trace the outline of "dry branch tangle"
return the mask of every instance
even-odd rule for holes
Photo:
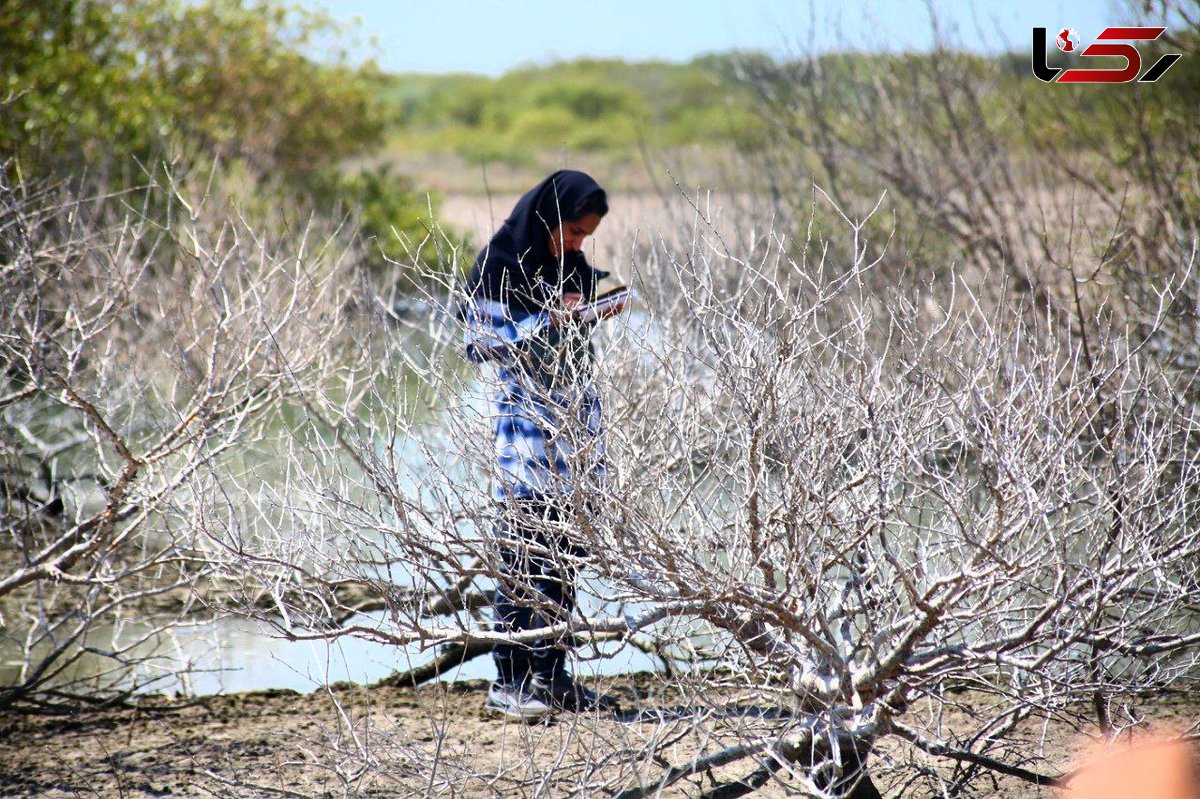
[[[1198,434],[1189,384],[1180,384],[1147,345],[1163,315],[1152,307],[1136,337],[1095,323],[1083,338],[1017,295],[992,299],[953,274],[918,298],[882,290],[865,225],[834,208],[848,226],[850,263],[811,241],[798,260],[781,240],[769,239],[746,257],[730,252],[714,230],[696,240],[688,253],[655,248],[637,278],[645,304],[630,325],[612,331],[597,371],[608,399],[611,469],[601,519],[579,515],[566,528],[590,555],[572,564],[601,577],[603,598],[630,608],[622,617],[603,612],[562,620],[554,634],[648,633],[670,652],[716,670],[718,680],[763,692],[816,727],[816,738],[878,741],[893,736],[949,760],[1046,783],[1060,764],[1038,763],[1039,750],[1007,735],[1033,715],[1077,724],[1081,702],[1135,714],[1139,693],[1194,685],[1196,662]],[[381,504],[331,502],[326,514],[375,536],[361,551],[409,576],[411,590],[433,583],[432,597],[473,575],[485,581],[498,575],[485,487],[490,455],[472,392],[458,368],[438,368],[433,355],[452,360],[457,328],[430,323],[433,344],[410,367],[444,406],[435,435],[386,411],[355,419],[324,408],[325,423],[355,429],[367,482],[387,498]],[[469,613],[436,625],[409,603],[394,605],[387,629],[357,627],[356,634],[466,646],[495,638]],[[964,684],[986,691],[995,705],[967,729],[909,721],[918,703],[945,704],[949,691]],[[419,466],[390,464],[373,452],[380,437],[416,448]],[[405,467],[422,474],[423,497],[402,490]],[[433,306],[454,302],[450,286],[429,293]],[[313,496],[336,493],[316,478]],[[776,742],[792,747],[785,723]],[[346,569],[343,557],[324,568]]]
[[[1198,551],[1195,394],[1150,346],[1159,309],[1135,336],[1094,324],[1086,339],[1010,296],[997,303],[953,275],[918,297],[882,289],[866,225],[831,207],[847,226],[849,262],[814,241],[796,246],[771,236],[739,254],[710,228],[685,251],[651,248],[636,280],[644,305],[626,326],[611,328],[596,372],[607,399],[611,473],[600,516],[577,516],[564,530],[589,553],[571,564],[599,578],[600,603],[548,632],[609,640],[638,634],[725,693],[750,690],[781,712],[753,734],[723,728],[725,756],[702,752],[694,759],[756,758],[767,779],[832,780],[847,744],[896,740],[969,769],[947,779],[967,783],[980,767],[1045,782],[1058,766],[1013,732],[1033,716],[1069,722],[1084,701],[1102,708],[1108,721],[1135,716],[1139,692],[1195,685]],[[119,235],[131,222],[67,236],[23,249],[28,267],[9,305],[5,356],[31,380],[2,390],[5,425],[27,430],[25,450],[5,453],[17,467],[60,446],[88,447],[99,487],[94,509],[72,504],[78,519],[62,531],[29,503],[8,502],[5,529],[29,559],[1,577],[12,593],[36,584],[63,607],[65,582],[76,582],[89,597],[76,639],[96,620],[151,593],[202,579],[245,588],[237,601],[211,610],[259,617],[289,638],[364,637],[398,644],[482,646],[504,637],[488,630],[477,598],[500,574],[486,483],[491,454],[473,375],[461,367],[453,317],[430,315],[415,332],[347,307],[346,276],[333,265],[270,252],[245,230],[185,216],[178,280],[167,293]],[[992,705],[949,726],[921,708],[945,708],[964,684],[991,696]],[[351,581],[383,600],[384,615],[347,619],[339,591]],[[268,418],[283,411],[289,425],[272,433],[274,468],[230,464],[263,444]],[[50,412],[70,421],[60,440],[43,440],[29,421]],[[29,310],[47,298],[72,311],[50,330]],[[430,274],[430,305],[446,306],[456,295]],[[699,771],[679,762],[649,783]],[[107,251],[107,273],[81,254]],[[705,712],[695,712],[686,724],[706,735]],[[692,694],[693,712],[718,700]],[[25,691],[48,683],[35,669]]]
[[[160,669],[162,641],[195,609],[195,597],[183,600],[176,614],[153,614],[162,597],[226,572],[201,533],[214,499],[232,504],[230,459],[255,446],[257,425],[327,367],[347,296],[326,256],[304,259],[301,238],[274,253],[213,197],[191,198],[165,173],[142,189],[120,195],[78,198],[59,188],[38,194],[28,186],[0,186],[0,250],[5,256],[0,351],[4,367],[3,440],[4,566],[0,576],[0,614],[6,615],[5,658],[24,661],[12,683],[0,689],[0,704],[26,702],[116,701],[186,667],[184,663]]]

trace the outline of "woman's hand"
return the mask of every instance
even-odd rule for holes
[[[568,292],[563,294],[561,307],[550,312],[551,324],[556,327],[578,316],[578,308],[584,304],[582,293],[574,292]],[[597,321],[607,319],[620,314],[624,309],[625,302],[621,301],[608,306],[599,312],[595,317]]]
[[[598,312],[597,316],[597,320],[604,320],[618,315],[623,312],[625,305],[625,298],[607,306]]]
[[[552,310],[550,314],[551,324],[556,327],[567,321],[575,317],[577,308],[582,302],[582,294],[575,292],[568,292],[563,294],[561,308]]]

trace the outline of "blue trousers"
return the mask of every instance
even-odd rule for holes
[[[534,630],[560,623],[568,619],[576,605],[575,568],[570,559],[585,554],[581,548],[569,542],[560,529],[551,529],[551,524],[569,517],[561,506],[538,500],[517,500],[506,503],[496,530],[504,570],[498,579],[493,604],[493,616],[496,630],[501,632]],[[492,649],[499,682],[513,685],[520,684],[534,675],[550,678],[566,665],[567,645],[560,637],[547,637],[525,644],[501,644]]]

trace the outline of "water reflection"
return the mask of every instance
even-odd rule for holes
[[[73,636],[55,684],[187,695],[198,695],[275,688],[307,692],[332,682],[349,681],[365,684],[430,662],[436,653],[418,646],[397,647],[352,637],[329,641],[287,641],[261,622],[225,616],[214,620],[157,627],[125,620],[117,624],[84,624]],[[449,475],[461,486],[472,482],[459,462],[436,462],[445,452],[441,441],[448,403],[481,415],[487,405],[474,369],[463,362],[432,321],[424,330],[419,324],[392,331],[402,343],[403,358],[384,371],[358,411],[363,418],[361,447],[372,450],[379,463],[395,464],[396,489],[417,502],[442,490],[435,482]],[[231,485],[267,487],[252,508],[230,507],[231,515],[243,514],[244,535],[286,539],[302,514],[296,494],[283,490],[310,476],[314,483],[303,486],[317,496],[333,494],[384,514],[375,523],[397,523],[370,501],[377,491],[348,456],[338,450],[334,433],[306,423],[306,409],[299,404],[287,407],[255,433],[252,442],[225,457],[222,468]],[[580,675],[606,675],[656,668],[652,657],[614,640],[589,649],[590,659],[575,666]],[[0,685],[15,685],[24,680],[26,666],[42,657],[53,644],[37,645],[30,658],[23,630],[11,626],[0,631]],[[345,555],[357,550],[387,554],[387,543],[381,527],[356,531],[354,542],[331,538],[324,542]],[[443,675],[449,680],[493,677],[491,658],[479,657]],[[413,582],[407,568],[384,558],[374,575],[402,585]],[[350,621],[388,631],[389,622],[381,612]],[[581,610],[588,613],[616,612],[581,596]],[[64,474],[87,470],[84,464],[67,463],[65,455],[55,467]],[[452,386],[457,395],[438,394]]]
[[[431,662],[436,652],[416,645],[400,647],[349,637],[332,642],[286,641],[256,622],[238,619],[220,619],[208,624],[176,631],[179,649],[193,657],[208,651],[177,689],[195,694],[275,688],[309,691],[330,682],[349,681],[366,684]],[[417,501],[431,499],[442,490],[432,479],[448,477],[460,485],[472,482],[463,465],[452,457],[445,462],[432,462],[440,458],[448,403],[482,422],[488,403],[475,369],[461,360],[432,323],[424,330],[420,324],[403,327],[404,356],[410,365],[394,376],[395,395],[390,403],[376,394],[362,413],[383,420],[397,408],[406,409],[405,436],[396,438],[376,437],[374,454],[382,462],[393,461],[403,466],[394,476],[401,493]],[[656,659],[637,649],[612,640],[587,649],[588,658],[575,664],[576,671],[585,677],[656,669]],[[489,657],[478,657],[442,676],[446,681],[494,677],[494,668]],[[588,615],[619,612],[594,598],[604,592],[604,587],[586,579],[581,584],[580,611]],[[376,574],[400,585],[413,583],[408,568],[391,561]],[[387,542],[379,530],[364,530],[354,547],[378,548],[378,556],[387,554]],[[634,313],[623,329],[642,338],[650,334],[648,316]],[[390,629],[385,613],[357,617],[350,624]],[[357,487],[363,498],[373,491],[364,479]],[[437,396],[451,386],[455,387],[455,397]],[[620,610],[636,613],[643,608],[631,606]],[[394,429],[389,424],[380,424],[378,430]],[[442,373],[427,371],[435,363]],[[463,536],[473,535],[473,531],[461,529]],[[478,588],[490,590],[482,580]]]
[[[348,637],[333,641],[289,641],[273,636],[269,630],[253,621],[227,618],[203,625],[181,628],[174,634],[180,651],[189,655],[190,671],[173,682],[159,683],[154,690],[196,695],[269,689],[289,689],[307,693],[329,683],[347,681],[368,685],[390,675],[428,664],[436,652],[414,646],[400,647]],[[651,657],[631,647],[619,648],[619,642],[607,642],[598,647],[603,656],[577,664],[576,671],[585,676],[611,675],[656,668]],[[467,662],[443,675],[443,680],[494,679],[492,659],[484,656]],[[353,620],[353,624],[378,625],[381,630],[388,630],[383,614],[369,614]]]

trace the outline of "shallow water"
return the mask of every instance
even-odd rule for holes
[[[183,679],[156,684],[153,691],[201,695],[269,689],[290,689],[305,693],[334,682],[347,681],[368,685],[398,671],[402,672],[430,662],[433,653],[412,647],[399,647],[347,637],[332,642],[314,641],[289,641],[276,637],[252,620],[224,619],[212,623],[177,629],[175,636],[179,649],[193,661],[193,668]],[[629,646],[618,652],[616,642],[600,645],[606,657],[574,663],[573,669],[581,676],[601,676],[656,669],[653,658]],[[494,670],[490,656],[477,657],[443,675],[443,680],[493,679]],[[382,624],[381,617],[371,617]]]
[[[289,689],[306,692],[332,682],[348,681],[366,684],[429,662],[435,653],[415,646],[398,647],[347,636],[334,641],[287,641],[263,624],[246,618],[225,617],[206,622],[182,624],[157,632],[137,622],[124,622],[120,628],[102,624],[89,630],[85,639],[98,653],[135,646],[130,655],[141,662],[136,675],[121,675],[111,659],[72,647],[74,660],[61,676],[61,682],[79,685],[129,685],[130,678],[145,691],[197,695],[269,689]],[[286,475],[276,473],[286,466],[286,441],[261,440],[234,456],[234,471],[268,484],[285,485]],[[397,474],[399,489],[414,497],[429,489],[423,477],[427,464],[417,437],[377,440],[380,456],[390,455],[413,472]],[[580,675],[607,675],[655,669],[655,660],[639,650],[614,642],[600,645],[601,656],[574,665]],[[402,398],[389,406],[416,409],[422,418],[408,418],[406,432],[437,439],[442,409],[403,400],[420,390],[419,381],[400,374],[394,386]],[[0,685],[20,683],[22,677],[22,630],[0,628]],[[490,657],[478,657],[444,676],[446,680],[490,678],[495,674]],[[581,586],[581,609],[589,614],[612,612],[587,596],[599,593]],[[404,339],[411,356],[419,357],[430,343],[410,329]],[[388,630],[385,613],[355,619],[362,624]],[[477,387],[468,370],[466,382],[451,381],[474,395]],[[402,570],[386,575],[402,584],[407,584],[409,575]],[[293,429],[295,420],[282,419],[275,432]],[[365,496],[371,489],[356,481],[356,489]],[[462,370],[463,363],[450,363],[447,370]]]

